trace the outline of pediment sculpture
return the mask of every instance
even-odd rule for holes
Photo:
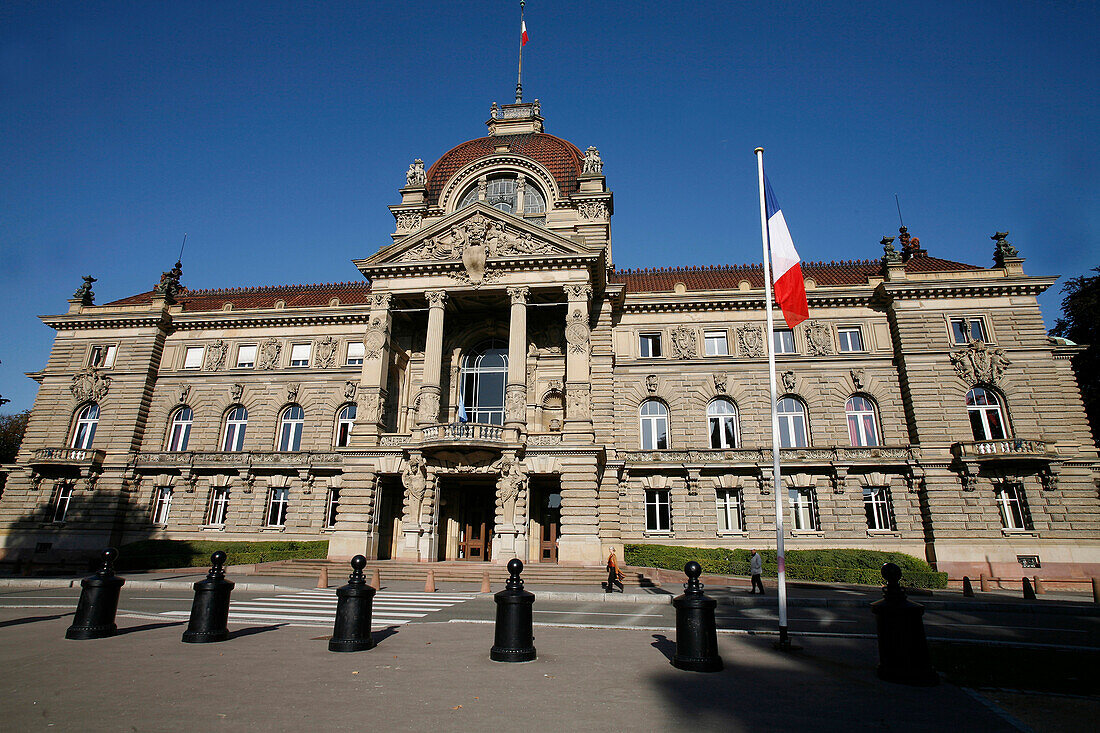
[[[70,388],[72,395],[79,401],[98,401],[109,392],[111,381],[109,377],[99,374],[95,368],[90,368],[74,374]]]
[[[950,353],[950,359],[957,375],[968,384],[984,383],[989,384],[996,384],[1001,378],[1006,368],[1012,363],[1005,354],[1004,349],[991,347],[979,340],[971,341],[968,348]]]
[[[467,219],[409,249],[398,257],[398,261],[411,262],[461,260],[476,282],[475,272],[484,272],[484,261],[491,258],[556,254],[566,253],[563,249],[544,241],[537,240],[528,232],[516,230],[499,221],[494,221],[481,214],[476,214]]]

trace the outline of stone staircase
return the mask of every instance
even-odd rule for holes
[[[369,579],[374,569],[378,567],[382,582],[413,581],[423,583],[429,570],[434,571],[436,582],[480,584],[487,570],[494,589],[498,589],[508,578],[507,566],[485,562],[450,561],[427,563],[390,560],[369,560],[364,571]],[[601,566],[571,567],[533,563],[524,565],[522,577],[526,585],[556,585],[585,586],[597,589],[606,581],[607,571]],[[254,573],[258,575],[286,577],[318,577],[322,568],[328,568],[330,583],[340,585],[351,571],[349,562],[320,559],[294,559],[255,565]],[[625,585],[640,587],[655,587],[654,583],[639,569],[623,567]]]

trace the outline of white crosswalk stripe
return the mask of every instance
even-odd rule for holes
[[[334,623],[337,604],[336,591],[319,589],[230,602],[229,622],[243,623],[250,622],[281,623],[314,626],[330,626]],[[372,628],[377,629],[395,625],[401,625],[471,599],[473,594],[452,594],[444,595],[422,592],[390,592],[382,591],[375,595],[372,607]],[[163,616],[188,617],[190,611],[164,611]]]

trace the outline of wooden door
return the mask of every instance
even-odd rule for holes
[[[558,559],[558,550],[557,546],[560,518],[560,506],[558,507],[545,509],[541,526],[540,548],[539,561],[545,563],[556,563]]]
[[[489,539],[489,528],[484,509],[479,507],[468,507],[460,523],[459,549],[458,551],[459,559],[471,561],[484,561],[488,560],[490,544]]]

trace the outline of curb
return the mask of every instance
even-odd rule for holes
[[[36,589],[63,588],[75,588],[80,587],[80,579],[0,579],[0,588],[32,588]],[[192,590],[194,582],[161,580],[156,581],[131,579],[120,576],[126,579],[124,587],[138,590],[169,589],[177,590],[181,589]],[[235,582],[234,589],[242,591],[272,592],[277,591],[299,591],[304,589],[290,586],[284,586],[271,583]]]

